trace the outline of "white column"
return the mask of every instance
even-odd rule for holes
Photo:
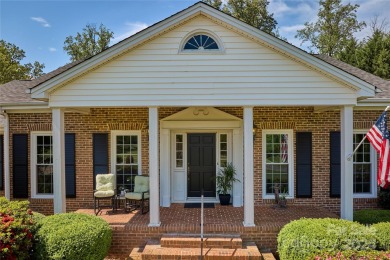
[[[54,213],[62,213],[66,212],[66,201],[65,178],[65,148],[64,141],[65,137],[64,126],[64,110],[60,108],[52,108],[52,128],[53,150],[53,182],[54,204]]]
[[[237,175],[236,176],[236,177],[239,181],[233,183],[233,207],[241,207],[243,204],[243,142],[242,129],[234,129],[233,132],[233,163],[235,166]]]
[[[4,148],[3,146],[4,152],[4,186],[5,196],[9,201],[10,199],[10,165],[9,156],[10,150],[9,141],[10,137],[9,126],[9,119],[8,114],[4,113],[4,119],[5,117],[4,124]]]
[[[150,221],[149,226],[152,227],[160,226],[159,197],[159,172],[158,165],[159,167],[158,138],[158,107],[149,107],[149,165],[150,187]]]
[[[352,154],[353,150],[353,106],[343,106],[340,111],[341,123],[341,200],[340,204],[341,210],[340,214],[342,219],[353,220],[353,160],[348,160],[348,155]]]
[[[171,182],[170,175],[170,130],[168,129],[163,129],[161,130],[160,139],[160,173],[161,193],[160,191],[161,197],[161,206],[166,207],[170,207],[171,202],[171,198],[170,193],[171,195],[170,180]]]
[[[254,221],[254,189],[253,180],[254,182],[253,173],[254,168],[253,165],[253,107],[244,107],[244,111],[243,115],[244,121],[244,220],[243,225],[247,227],[255,226]]]

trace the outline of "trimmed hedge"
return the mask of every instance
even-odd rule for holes
[[[41,226],[37,233],[39,242],[37,245],[36,259],[104,259],[108,252],[111,244],[112,233],[109,224],[104,220],[98,217],[90,215],[74,213],[62,213],[44,218],[41,222]]]
[[[32,212],[29,208],[29,201],[9,201],[4,197],[0,197],[0,259],[28,259],[33,245],[33,235],[32,230],[34,227],[34,221],[32,217]]]
[[[311,219],[302,218],[302,219],[293,221],[283,227],[279,234],[277,239],[278,243],[278,252],[281,260],[302,260],[314,255],[326,253],[333,254],[340,251],[357,251],[372,250],[376,248],[376,242],[375,231],[371,228],[358,223],[345,220],[328,218],[324,219]]]
[[[382,210],[366,209],[368,210],[363,210],[355,211],[354,214],[354,221],[356,221],[362,224],[373,224],[381,222],[390,222],[390,210]]]
[[[379,223],[372,225],[372,229],[373,227],[375,230],[378,243],[378,249],[381,250],[390,250],[390,222],[382,222],[384,223]]]

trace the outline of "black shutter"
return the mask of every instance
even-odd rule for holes
[[[76,175],[75,154],[75,134],[70,133],[66,133],[68,134],[65,134],[65,163],[66,193],[66,197],[68,198],[72,198],[76,197]]]
[[[13,198],[28,198],[28,134],[14,134],[13,137]]]
[[[341,191],[341,145],[340,132],[330,132],[330,197],[340,197]]]
[[[4,176],[3,178],[4,172],[4,162],[3,160],[4,156],[4,152],[3,139],[4,141],[3,135],[0,135],[0,190],[3,190],[4,188],[3,184],[4,182]]]
[[[296,184],[296,198],[312,198],[312,132],[297,132],[296,135],[296,179],[297,177]]]
[[[94,188],[95,186],[95,176],[98,174],[104,174],[109,173],[108,164],[108,134],[106,133],[97,133],[93,134],[93,176]]]

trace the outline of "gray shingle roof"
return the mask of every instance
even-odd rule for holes
[[[377,93],[375,97],[376,98],[390,98],[390,81],[386,80],[353,66],[341,61],[331,57],[327,55],[312,55],[340,69],[366,82],[379,88],[382,92]]]
[[[83,61],[77,61],[65,65],[59,68],[41,76],[41,77],[31,80],[14,80],[4,84],[0,86],[0,104],[25,103],[34,103],[32,104],[42,103],[42,101],[32,99],[30,93],[29,95],[28,90],[56,76],[77,65]]]

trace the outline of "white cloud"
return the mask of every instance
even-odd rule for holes
[[[275,18],[283,18],[283,16],[288,15],[295,15],[300,17],[304,17],[306,19],[311,19],[311,17],[316,15],[317,11],[317,8],[318,4],[313,1],[301,1],[297,4],[298,1],[292,0],[271,0],[269,6],[269,12],[274,14]]]
[[[296,31],[304,28],[305,26],[302,24],[297,24],[299,25],[285,26],[281,26],[279,29],[280,32],[284,32],[288,33],[292,32],[296,33]]]
[[[58,50],[56,48],[52,47],[50,47],[49,50],[51,52],[56,52]]]
[[[51,25],[46,21],[47,20],[41,17],[31,17],[31,21],[32,20],[36,22],[37,22],[44,27],[51,27]]]
[[[113,45],[114,44],[125,39],[134,34],[148,27],[149,26],[145,23],[141,22],[127,22],[129,23],[125,23],[125,29],[122,30],[123,32],[117,36],[112,40]]]

